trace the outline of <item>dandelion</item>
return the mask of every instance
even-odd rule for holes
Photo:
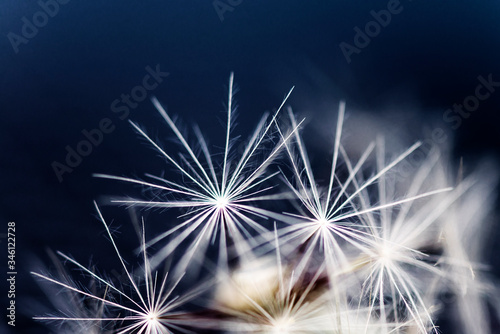
[[[53,305],[62,312],[66,314],[68,318],[72,318],[76,320],[66,322],[57,327],[56,334],[72,334],[76,333],[97,334],[105,333],[105,328],[101,321],[83,320],[78,319],[87,319],[104,318],[106,309],[101,301],[95,300],[89,300],[84,298],[75,291],[78,287],[77,283],[72,279],[55,253],[49,252],[51,258],[57,269],[57,280],[60,282],[72,287],[74,289],[65,289],[59,293],[54,290],[52,285],[45,284],[42,286],[47,296]],[[98,295],[95,288],[95,281],[91,281],[91,286],[85,290],[93,292],[91,294]],[[47,283],[44,279],[43,283]],[[57,315],[53,317],[59,318]],[[50,320],[55,320],[50,317]]]
[[[398,312],[401,303],[423,334],[427,332],[427,322],[434,328],[430,311],[424,303],[422,294],[416,285],[417,277],[407,270],[407,266],[423,269],[434,274],[441,274],[436,268],[421,259],[427,255],[418,250],[427,245],[424,235],[429,232],[431,226],[456,198],[452,196],[440,202],[431,201],[411,218],[407,216],[409,209],[420,199],[451,191],[450,187],[426,191],[422,191],[422,185],[432,168],[432,161],[420,170],[404,198],[395,200],[392,194],[387,193],[386,176],[389,171],[418,147],[418,142],[387,164],[380,156],[384,156],[383,143],[379,143],[379,150],[376,174],[364,181],[360,172],[376,144],[370,144],[354,167],[340,143],[345,104],[341,102],[339,111],[330,178],[327,188],[320,188],[314,177],[303,142],[299,135],[294,135],[300,158],[300,163],[295,161],[291,148],[287,147],[297,185],[287,180],[289,186],[300,200],[299,214],[287,214],[292,218],[288,227],[283,228],[281,232],[286,240],[298,242],[305,250],[302,259],[302,268],[315,257],[313,252],[317,249],[322,250],[324,262],[330,275],[338,277],[363,268],[363,286],[361,294],[367,296],[371,309],[370,314],[374,312],[375,302],[380,315],[381,327],[388,332],[386,308],[385,302],[387,291],[392,301],[391,315],[396,324],[403,318]],[[340,181],[336,170],[340,156],[346,164],[349,174],[344,182]],[[349,291],[341,291],[335,286],[336,299],[343,294],[346,301],[349,295]],[[372,185],[377,185],[378,202],[370,201],[373,196]],[[290,118],[293,126],[295,122],[294,114],[290,111]],[[399,215],[392,221],[396,208],[399,208]],[[362,256],[356,258],[355,254],[367,254],[366,258]],[[375,212],[381,213],[375,218]]]
[[[449,187],[426,191],[426,187],[439,160],[439,153],[436,149],[418,169],[408,187],[400,190],[406,194],[406,200],[393,202],[402,204],[397,207],[385,205],[397,196],[394,181],[382,177],[377,185],[376,197],[380,204],[380,214],[376,215],[371,211],[364,209],[370,207],[370,197],[367,192],[363,192],[360,201],[363,214],[360,218],[364,220],[373,235],[373,241],[366,251],[362,270],[363,284],[362,294],[369,296],[371,308],[378,304],[382,323],[389,315],[384,306],[387,299],[391,301],[390,316],[397,321],[404,319],[406,313],[413,319],[420,333],[427,333],[428,326],[437,333],[432,316],[432,310],[424,301],[424,282],[430,282],[429,276],[443,277],[444,273],[434,266],[438,259],[427,254],[426,250],[431,249],[436,244],[440,229],[439,220],[440,215],[447,210],[457,197]],[[382,169],[384,165],[384,144],[380,143],[377,158],[378,169]],[[402,181],[398,184],[401,189],[406,182]],[[359,189],[359,184],[355,182],[355,186]]]
[[[275,229],[275,256],[267,255],[249,263],[240,263],[240,267],[235,269],[230,275],[223,275],[214,296],[214,304],[213,308],[223,315],[217,327],[229,333],[292,334],[320,334],[335,333],[344,334],[365,333],[372,334],[391,333],[400,328],[410,328],[411,324],[407,322],[387,322],[382,325],[372,320],[370,314],[374,308],[357,306],[352,303],[346,303],[338,297],[331,285],[339,283],[331,280],[325,269],[324,263],[319,267],[310,267],[298,270],[297,266],[299,262],[293,257],[288,259],[283,258],[280,249],[278,234]]]
[[[280,333],[284,334],[293,333],[320,333],[332,326],[331,315],[328,306],[328,282],[324,276],[324,271],[321,267],[314,274],[296,273],[292,265],[283,264],[280,250],[278,236],[275,231],[276,256],[268,255],[247,263],[242,261],[239,268],[234,270],[230,275],[223,276],[214,298],[214,308],[224,315],[225,320],[221,321],[220,328],[230,333]]]
[[[346,180],[341,183],[337,169],[341,157],[346,164],[351,164],[341,144],[341,136],[345,110],[345,103],[341,102],[339,106],[339,112],[329,181],[327,186],[321,187],[314,177],[313,171],[303,142],[299,134],[295,132],[295,141],[300,159],[295,159],[292,147],[287,144],[286,149],[290,158],[296,185],[285,177],[285,181],[300,201],[299,214],[287,213],[289,226],[282,229],[281,233],[286,240],[295,242],[305,248],[303,260],[304,265],[311,259],[315,250],[319,249],[323,251],[323,255],[330,273],[341,271],[350,267],[348,252],[352,247],[358,251],[367,251],[367,244],[372,243],[372,234],[365,231],[365,226],[360,222],[353,222],[352,220],[369,213],[409,201],[413,201],[416,197],[365,207],[361,210],[357,210],[354,203],[369,186],[377,182],[390,170],[420,146],[419,142],[413,145],[367,180],[350,192],[351,187],[357,183],[357,177],[375,147],[374,142],[369,145],[355,166],[350,166],[349,174]],[[293,127],[297,126],[293,113],[289,110],[290,119]]]
[[[458,181],[455,191],[462,194],[440,218],[443,225],[442,241],[443,247],[443,256],[440,261],[444,268],[451,284],[445,284],[448,282],[439,282],[437,289],[451,294],[454,298],[453,312],[458,320],[453,326],[456,333],[465,333],[478,332],[487,334],[491,333],[490,324],[495,312],[497,317],[500,315],[500,305],[498,285],[487,274],[487,267],[481,264],[483,260],[482,253],[488,231],[491,227],[492,222],[489,216],[493,210],[495,196],[494,191],[498,181],[498,176],[489,162],[463,179]],[[450,179],[443,171],[443,180]]]
[[[195,256],[199,263],[209,244],[214,242],[219,235],[219,264],[225,265],[228,259],[227,248],[229,244],[234,245],[238,256],[243,256],[251,247],[246,240],[251,240],[250,236],[264,234],[268,231],[256,219],[265,218],[271,213],[251,203],[284,198],[279,194],[267,194],[272,187],[258,188],[278,173],[267,174],[267,168],[276,157],[292,133],[283,138],[265,158],[263,162],[257,164],[253,161],[256,157],[277,118],[278,114],[288,98],[292,90],[286,96],[271,121],[267,122],[269,116],[265,114],[254,131],[238,161],[233,160],[231,133],[233,113],[233,73],[229,80],[229,92],[227,110],[227,121],[226,136],[223,160],[220,166],[214,163],[206,141],[197,126],[194,130],[203,155],[204,161],[194,153],[194,149],[190,146],[173,121],[156,98],[151,99],[154,105],[175,135],[188,155],[180,155],[181,162],[175,160],[147,135],[140,127],[131,121],[132,126],[172,164],[188,182],[181,184],[155,176],[146,175],[158,183],[149,182],[128,178],[100,174],[96,176],[139,184],[154,189],[178,196],[180,199],[164,201],[118,200],[113,202],[136,206],[168,208],[185,208],[189,211],[181,217],[185,220],[176,226],[166,231],[147,243],[148,247],[177,232],[175,237],[155,255],[151,259],[152,268],[156,267],[190,236],[195,236],[187,247],[188,250],[179,261],[178,270],[183,271]]]
[[[37,277],[61,287],[65,290],[101,304],[106,309],[98,313],[105,314],[118,311],[117,316],[91,316],[87,315],[81,316],[38,316],[33,319],[48,321],[60,321],[72,323],[80,323],[98,324],[103,323],[112,324],[114,328],[113,333],[172,334],[174,330],[185,331],[183,327],[187,325],[189,317],[187,312],[179,311],[179,308],[200,294],[206,286],[202,285],[189,293],[182,295],[174,295],[173,293],[181,278],[173,282],[169,282],[168,274],[161,278],[158,273],[152,271],[145,249],[144,226],[142,235],[143,241],[143,276],[144,288],[140,284],[140,279],[134,277],[132,271],[127,268],[109,229],[97,205],[95,205],[100,219],[105,227],[116,254],[126,274],[127,282],[131,287],[131,292],[127,294],[127,289],[117,287],[110,281],[98,275],[72,258],[60,252],[57,253],[65,260],[71,263],[95,280],[106,287],[107,292],[102,296],[88,292],[64,281],[55,279],[43,274],[32,272],[33,275]],[[122,300],[115,301],[110,295],[114,294]],[[86,329],[85,333],[91,332]],[[92,330],[101,330],[93,328]]]
[[[119,286],[63,253],[57,254],[90,278],[94,284],[89,290],[72,280],[59,263],[57,277],[34,272],[34,276],[66,293],[67,300],[54,299],[61,313],[34,317],[38,320],[62,322],[60,333],[164,334],[201,332],[264,334],[439,334],[437,322],[441,309],[449,304],[440,299],[446,293],[455,297],[452,310],[457,318],[455,331],[461,333],[491,333],[489,322],[495,312],[500,312],[498,289],[483,271],[480,254],[489,215],[492,210],[497,175],[483,170],[453,182],[446,158],[439,149],[433,148],[421,163],[414,167],[411,177],[397,178],[393,169],[420,147],[419,141],[392,158],[382,138],[372,141],[354,162],[344,147],[343,130],[345,103],[340,102],[328,179],[324,182],[316,177],[303,140],[298,130],[301,126],[290,108],[288,114],[290,123],[286,130],[277,119],[291,92],[285,98],[273,116],[264,115],[238,157],[231,134],[235,108],[233,104],[233,74],[230,75],[225,143],[221,162],[216,160],[199,128],[194,129],[200,153],[192,146],[157,100],[153,98],[153,103],[177,139],[183,152],[176,160],[135,123],[130,123],[182,176],[183,182],[147,174],[149,181],[101,174],[96,176],[140,185],[159,193],[162,197],[153,201],[132,198],[113,200],[118,203],[149,208],[174,208],[185,210],[180,216],[181,222],[147,242],[143,221],[141,235],[141,267],[133,271],[127,266],[97,205],[96,209],[125,274],[125,282]],[[197,287],[187,292],[178,292],[187,271],[203,262],[209,277],[194,283]],[[291,199],[295,209],[282,213],[267,210],[263,204],[274,200]],[[290,170],[270,171],[282,151],[286,152]],[[280,172],[287,192],[271,191],[275,186],[267,186]],[[162,276],[155,269],[169,260],[177,261],[170,273]],[[169,242],[150,258],[146,249],[165,239]],[[217,263],[212,263],[206,255],[210,246],[216,244],[218,253]],[[273,146],[259,163],[260,154],[270,142]],[[264,222],[275,218],[274,229],[269,230]],[[197,304],[197,309],[189,309],[190,303]],[[176,253],[182,253],[179,259],[173,259]]]

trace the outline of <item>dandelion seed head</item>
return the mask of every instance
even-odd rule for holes
[[[146,243],[143,222],[141,248],[144,264],[138,277],[126,264],[100,211],[96,207],[125,273],[126,284],[118,285],[61,253],[62,258],[76,266],[107,291],[102,293],[81,288],[63,275],[58,279],[37,273],[33,275],[65,289],[76,302],[61,303],[65,308],[61,316],[42,316],[34,319],[66,322],[68,333],[102,334],[108,325],[115,334],[151,334],[196,333],[188,329],[220,330],[225,333],[284,334],[334,333],[395,334],[438,334],[436,310],[445,305],[438,297],[449,291],[458,299],[456,310],[462,320],[456,327],[464,326],[461,331],[488,334],[490,308],[494,302],[488,294],[497,294],[499,290],[482,275],[478,261],[488,207],[493,207],[493,175],[461,178],[454,190],[449,185],[455,184],[454,178],[449,180],[439,149],[433,148],[424,161],[413,167],[413,177],[397,178],[396,167],[424,144],[417,142],[389,161],[382,138],[373,141],[359,154],[353,155],[342,139],[345,103],[340,102],[329,176],[326,183],[316,177],[304,143],[298,131],[301,124],[289,108],[290,122],[282,127],[277,117],[290,92],[270,120],[264,115],[242,150],[236,154],[231,136],[235,109],[233,105],[233,74],[229,81],[226,134],[222,160],[217,160],[198,127],[194,129],[198,144],[194,148],[155,97],[152,102],[178,140],[181,150],[179,159],[164,149],[134,123],[129,122],[182,176],[182,182],[146,174],[150,181],[100,174],[96,176],[142,185],[154,191],[156,201],[135,199],[117,200],[113,202],[144,207],[177,208],[186,212],[177,217],[183,220]],[[185,275],[198,277],[205,256],[212,254],[208,249],[216,244],[218,259],[212,268],[216,276],[192,291],[173,295]],[[270,211],[256,204],[263,201],[290,199],[293,194],[295,211],[281,213]],[[280,150],[285,150],[289,157],[292,171],[269,172],[268,167],[279,157]],[[211,300],[199,310],[183,311],[185,305],[203,293],[209,293]],[[156,268],[184,249],[170,275],[159,275]],[[274,184],[265,185],[280,173],[290,191],[273,194]],[[149,259],[146,249],[165,238],[169,242]],[[266,221],[275,218],[274,233],[270,233]],[[262,154],[269,145],[273,150]]]

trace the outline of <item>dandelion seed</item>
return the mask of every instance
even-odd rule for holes
[[[365,190],[359,200],[363,214],[360,218],[364,220],[373,235],[373,241],[366,251],[366,262],[361,272],[364,279],[362,294],[368,295],[372,309],[376,304],[380,310],[380,320],[383,325],[389,316],[397,321],[406,318],[406,314],[414,321],[419,333],[427,333],[430,327],[437,334],[432,315],[432,307],[425,302],[425,282],[430,283],[433,277],[443,278],[444,274],[435,264],[438,260],[426,253],[426,249],[436,243],[440,228],[438,219],[442,213],[449,209],[451,204],[456,200],[458,195],[450,187],[424,192],[426,188],[430,179],[439,159],[439,153],[436,149],[427,159],[417,171],[407,189],[399,189],[407,195],[404,201],[395,201],[402,204],[397,208],[386,204],[394,201],[395,184],[382,177],[377,185],[377,193],[380,204],[380,215],[375,215],[373,211],[367,210],[370,206],[370,198]],[[384,144],[380,143],[377,159],[378,169],[384,168]],[[386,312],[385,303],[388,297],[392,301],[390,310]],[[355,182],[356,189],[360,189],[359,183]],[[404,312],[400,311],[402,305]]]
[[[224,276],[215,295],[215,309],[225,316],[225,320],[221,321],[220,328],[230,333],[319,333],[330,328],[332,315],[329,311],[327,295],[328,284],[322,276],[324,271],[321,267],[312,277],[302,274],[297,279],[292,267],[283,265],[279,248],[278,234],[275,234],[276,250],[276,257],[269,256],[250,263],[241,262],[240,267],[228,276]]]
[[[496,196],[494,192],[498,183],[498,175],[491,163],[483,163],[481,167],[463,179],[458,181],[455,191],[461,194],[460,196],[440,218],[443,225],[443,255],[439,262],[443,265],[448,279],[438,282],[437,290],[454,295],[453,312],[457,320],[453,326],[455,333],[470,333],[475,332],[487,334],[491,333],[490,324],[496,311],[497,318],[500,314],[500,304],[498,287],[487,274],[487,267],[481,264],[482,259],[481,254],[488,232],[491,228],[492,221],[488,218],[493,209]],[[443,172],[443,182],[448,181],[449,177]]]
[[[344,182],[340,181],[337,174],[337,167],[342,157],[346,163],[350,162],[341,144],[341,135],[346,103],[340,102],[339,110],[329,182],[325,188],[321,188],[315,178],[308,158],[307,151],[300,136],[296,131],[294,137],[299,159],[295,159],[292,146],[287,143],[285,146],[291,162],[296,184],[285,178],[285,180],[300,202],[299,214],[288,213],[288,227],[283,228],[280,232],[286,241],[293,241],[305,248],[304,255],[302,261],[304,267],[317,249],[321,250],[330,274],[341,272],[350,266],[348,252],[353,248],[358,251],[368,251],[367,245],[372,242],[371,233],[367,232],[364,225],[360,222],[352,222],[361,215],[379,210],[385,207],[395,206],[414,199],[386,203],[378,206],[367,207],[360,211],[355,208],[353,204],[363,191],[376,182],[385,174],[417,148],[420,143],[416,143],[353,191],[350,191],[359,173],[375,147],[374,143],[370,144],[354,167],[349,170],[349,175]],[[289,110],[292,127],[297,127],[294,114]]]
[[[53,287],[48,285],[43,285],[42,287],[52,304],[69,318],[80,319],[85,319],[104,318],[106,310],[102,302],[94,300],[89,300],[84,298],[73,290],[65,289],[59,293],[54,291]],[[57,334],[102,334],[106,330],[101,321],[81,320],[75,320],[61,324],[55,329]],[[78,290],[78,284],[72,280],[59,259],[52,252],[48,252],[57,269],[57,280]],[[93,295],[97,295],[97,291],[93,291]],[[91,281],[93,287],[96,281]],[[90,287],[86,290],[96,290]]]
[[[209,244],[219,237],[219,263],[224,266],[228,260],[227,245],[233,244],[238,256],[243,256],[252,248],[250,235],[263,235],[268,231],[256,219],[267,218],[270,212],[249,203],[281,199],[284,195],[267,193],[273,187],[258,188],[278,173],[267,174],[267,168],[276,157],[292,134],[282,138],[281,142],[266,156],[263,162],[257,164],[253,161],[275,122],[279,112],[290,95],[291,89],[275,114],[267,124],[268,115],[264,115],[248,142],[244,151],[236,163],[229,157],[233,155],[230,151],[233,104],[233,73],[229,81],[229,90],[227,116],[227,126],[224,156],[221,169],[214,163],[206,142],[199,130],[195,131],[205,162],[196,156],[193,150],[170,117],[155,97],[151,100],[177,138],[189,157],[181,156],[182,162],[188,167],[183,167],[168,154],[134,123],[131,122],[135,129],[163,155],[190,183],[180,184],[155,176],[147,175],[159,184],[127,178],[97,174],[100,177],[135,183],[181,197],[183,199],[166,201],[116,200],[117,203],[147,207],[176,208],[186,208],[191,211],[181,217],[185,220],[147,243],[148,247],[176,233],[178,234],[151,259],[152,268],[156,267],[190,236],[194,237],[187,247],[188,250],[179,261],[178,271],[184,271],[195,257],[199,264]]]
[[[123,334],[128,333],[159,334],[172,334],[174,330],[185,331],[184,327],[190,322],[189,314],[178,309],[200,294],[207,286],[201,285],[196,289],[183,295],[172,295],[179,282],[180,278],[173,282],[169,282],[168,274],[161,279],[156,272],[152,272],[148,257],[145,250],[144,227],[142,232],[143,242],[142,246],[144,265],[142,269],[143,273],[144,289],[140,285],[140,279],[134,277],[132,272],[127,268],[109,229],[97,205],[95,205],[99,216],[105,227],[116,254],[125,272],[132,291],[128,294],[126,289],[117,287],[110,281],[98,275],[75,260],[68,256],[58,252],[63,259],[71,263],[98,282],[103,284],[109,292],[102,297],[91,293],[67,283],[33,271],[33,275],[69,291],[100,303],[106,307],[107,312],[118,312],[116,316],[81,317],[67,316],[45,316],[35,317],[36,320],[85,323],[110,323],[114,325],[113,333]],[[109,294],[116,294],[122,301],[114,301]]]

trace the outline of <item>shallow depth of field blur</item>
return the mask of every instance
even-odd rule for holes
[[[145,173],[181,179],[172,166],[165,163],[127,121],[134,121],[174,153],[177,140],[149,100],[155,95],[171,116],[176,116],[181,130],[189,131],[197,124],[220,160],[224,149],[228,77],[234,71],[237,111],[232,136],[249,137],[265,111],[273,113],[293,85],[295,89],[287,101],[299,120],[305,117],[303,136],[316,177],[327,186],[340,100],[347,102],[343,143],[353,156],[360,156],[368,143],[382,133],[387,150],[399,155],[416,141],[431,142],[436,129],[447,137],[438,143],[447,152],[454,180],[500,158],[500,47],[499,2],[437,1],[260,1],[108,1],[104,3],[60,1],[55,8],[50,0],[37,2],[7,0],[0,3],[0,113],[0,188],[0,268],[7,273],[7,222],[16,222],[16,328],[9,327],[2,312],[1,333],[51,333],[47,326],[30,318],[56,311],[30,271],[56,270],[49,252],[60,251],[118,281],[123,272],[102,223],[98,220],[93,200],[98,202],[120,250],[131,266],[137,266],[135,252],[140,243],[126,207],[107,205],[109,197],[144,196],[139,186],[92,177],[94,173],[141,178]],[[497,200],[487,221],[492,224],[482,242],[484,270],[500,280],[500,239]],[[145,220],[146,238],[153,238],[180,214],[177,210],[137,210]],[[106,129],[98,143],[64,172],[54,170],[55,162],[66,165],[68,152],[77,149],[88,133],[101,127]],[[454,319],[443,315],[437,323],[443,333],[454,333]],[[1,283],[0,308],[7,308],[7,285]],[[278,205],[265,208],[286,211],[291,205],[284,201]],[[73,267],[67,266],[71,276],[84,277]],[[492,334],[500,330],[497,319],[491,322]],[[278,177],[275,182],[280,190],[287,187]],[[392,13],[380,23],[380,11]],[[148,95],[136,100],[130,95],[142,92]],[[280,160],[289,168],[286,153]],[[413,158],[413,166],[420,163],[419,158]]]

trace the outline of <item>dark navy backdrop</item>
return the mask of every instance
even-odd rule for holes
[[[289,102],[299,112],[304,112],[317,121],[327,117],[325,103],[334,111],[340,98],[347,99],[348,109],[379,112],[389,105],[401,106],[400,113],[404,114],[406,105],[422,111],[423,116],[435,119],[445,129],[454,124],[442,121],[442,113],[474,92],[480,75],[500,82],[500,5],[498,1],[402,0],[391,16],[392,21],[357,49],[348,62],[340,47],[342,41],[355,47],[355,27],[361,28],[374,19],[370,12],[385,9],[395,1],[249,1],[94,1],[60,0],[57,8],[52,0],[40,1],[2,0],[0,4],[0,172],[0,233],[4,233],[8,220],[17,223],[17,293],[18,313],[16,333],[47,333],[46,329],[28,319],[41,309],[34,302],[45,299],[29,273],[38,258],[49,264],[46,248],[62,250],[86,264],[90,258],[104,270],[119,269],[101,225],[95,218],[92,200],[103,194],[127,194],[138,189],[113,182],[93,179],[90,175],[96,171],[131,176],[168,169],[151,149],[147,148],[118,113],[113,112],[111,104],[123,94],[139,93],[148,67],[170,73],[149,94],[155,94],[174,113],[187,123],[197,121],[214,144],[223,145],[223,105],[229,73],[233,71],[240,90],[237,96],[239,111],[237,132],[247,136],[262,113],[277,107],[290,86],[297,86]],[[485,100],[456,131],[459,154],[473,160],[480,154],[499,153],[499,90]],[[64,163],[67,144],[74,149],[84,137],[81,131],[95,129],[104,118],[109,118],[114,128],[72,172],[63,174],[60,183],[51,165],[55,161]],[[147,99],[129,110],[129,116],[160,137],[170,136]],[[112,225],[120,228],[119,243],[127,251],[138,245],[128,221],[118,219]],[[124,209],[104,207],[104,214],[110,221],[121,216]],[[497,269],[500,261],[494,256],[491,261]],[[2,287],[1,310],[6,299]],[[7,243],[2,239],[2,254]],[[6,262],[3,255],[0,266]]]

